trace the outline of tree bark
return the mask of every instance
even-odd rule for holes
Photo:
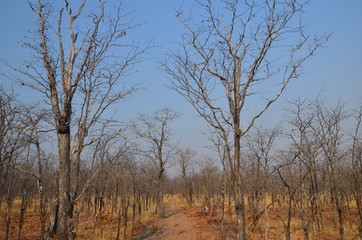
[[[70,190],[70,130],[68,126],[67,132],[59,134],[59,203],[58,218],[59,222],[57,234],[55,238],[61,240],[65,240],[69,239],[71,229],[70,225],[71,221],[70,210],[70,194],[69,196]]]
[[[235,206],[239,227],[237,235],[237,240],[245,240],[247,239],[246,228],[246,224],[245,207],[245,203],[244,194],[242,193],[238,193],[235,198]]]

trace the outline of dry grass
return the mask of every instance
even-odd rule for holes
[[[196,221],[195,222],[194,226],[197,230],[199,240],[213,239],[214,240],[231,240],[235,238],[238,228],[236,222],[236,216],[233,205],[232,207],[233,213],[225,212],[224,231],[222,231],[221,222],[221,210],[215,209],[210,213],[206,213],[202,203],[196,201],[195,207],[189,208],[184,204],[185,213]],[[271,239],[285,239],[285,228],[281,218],[286,219],[286,207],[282,204],[280,205],[276,204],[274,209],[271,207],[267,212],[263,214],[259,221],[257,228],[252,232],[248,231],[248,239],[252,240]],[[310,226],[309,235],[309,240],[330,240],[339,239],[339,232],[338,223],[335,223],[332,206],[327,206],[323,214],[324,228],[318,231],[316,224]],[[357,209],[355,203],[351,203],[349,214],[346,214],[344,227],[345,239],[355,239],[358,233],[357,226]],[[291,223],[291,239],[304,239],[304,233],[301,221],[299,217],[293,217]],[[248,225],[251,224],[253,216],[250,212],[246,213]],[[270,198],[265,203],[271,203]]]
[[[230,240],[235,239],[235,235],[237,231],[236,218],[233,206],[231,213],[226,212],[224,223],[224,231],[222,231],[221,224],[221,214],[220,209],[215,209],[211,212],[206,212],[201,202],[196,202],[194,208],[188,208],[179,195],[170,196],[166,194],[165,199],[166,202],[173,198],[181,205],[186,215],[192,219],[197,235],[198,240]],[[113,214],[107,209],[111,209],[110,204],[106,205],[103,212],[97,216],[89,216],[85,211],[80,214],[79,228],[77,232],[77,239],[98,240],[115,239],[117,231],[117,214]],[[249,232],[248,239],[252,240],[263,239],[285,239],[285,229],[281,218],[286,219],[286,208],[283,204],[275,204],[275,208],[270,207],[268,212],[264,213],[259,222],[258,226],[253,233]],[[334,220],[333,210],[332,206],[327,206],[323,212],[324,228],[317,232],[317,228],[310,227],[309,236],[311,240],[326,240],[339,239],[338,225]],[[37,212],[37,201],[32,201],[27,209],[22,232],[22,239],[39,239],[39,216]],[[127,240],[137,239],[141,231],[147,226],[151,226],[159,219],[151,210],[141,215],[141,222],[137,218],[133,231],[133,236],[131,236],[131,222],[128,222]],[[345,239],[353,239],[357,234],[357,210],[355,204],[351,203],[349,214],[346,214],[345,226]],[[13,206],[12,222],[10,228],[10,239],[17,239],[20,207],[20,200],[15,200]],[[291,235],[292,239],[304,239],[303,231],[299,217],[293,217],[291,224]],[[0,239],[4,239],[5,233],[6,213],[4,204],[2,204],[0,211]],[[250,225],[252,217],[251,212],[247,212],[247,220]],[[269,203],[270,199],[265,202]],[[120,235],[123,236],[122,230]]]
[[[117,213],[111,214],[111,204],[106,204],[104,208],[105,210],[94,216],[89,216],[89,214],[83,211],[80,215],[77,233],[77,239],[84,240],[102,240],[115,239],[117,232],[118,217]],[[26,210],[25,219],[22,230],[21,239],[39,239],[40,235],[40,223],[38,211],[38,201],[32,201]],[[135,220],[135,224],[133,228],[133,236],[131,233],[131,206],[129,209],[129,219],[126,239],[129,240],[137,239],[141,230],[159,219],[151,208],[149,211],[142,214],[140,218]],[[10,228],[10,235],[9,239],[17,239],[19,229],[20,207],[20,200],[16,199],[13,204]],[[0,218],[0,239],[5,239],[5,234],[6,219],[7,213],[3,203],[0,210],[1,215]],[[123,223],[121,223],[121,232],[120,234],[122,240],[123,238]],[[48,226],[49,217],[48,215],[46,219]]]

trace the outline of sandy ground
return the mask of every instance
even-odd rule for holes
[[[196,232],[193,226],[192,220],[186,216],[177,204],[176,199],[170,199],[165,205],[165,209],[166,217],[163,219],[154,223],[152,226],[149,226],[142,231],[141,235],[137,240],[176,240],[174,239],[181,240],[196,240]]]

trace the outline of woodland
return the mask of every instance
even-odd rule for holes
[[[138,83],[125,83],[139,62],[147,61],[146,53],[156,47],[154,43],[126,42],[128,31],[137,27],[122,8],[100,1],[97,9],[88,9],[87,0],[77,3],[66,0],[58,10],[49,1],[29,0],[28,4],[34,16],[34,27],[22,45],[32,54],[23,63],[14,66],[1,59],[7,66],[7,71],[1,73],[0,96],[0,239],[148,239],[140,235],[147,230],[150,235],[161,232],[158,221],[171,217],[164,206],[171,202],[177,204],[192,222],[197,234],[197,239],[362,239],[362,105],[351,108],[339,100],[332,104],[324,99],[323,94],[288,100],[284,121],[265,127],[260,119],[287,89],[288,84],[303,75],[303,65],[326,45],[332,34],[312,35],[302,21],[307,1],[196,0],[195,4],[202,10],[202,17],[178,9],[175,16],[184,29],[177,48],[170,51],[167,56],[159,61],[159,67],[168,78],[169,90],[183,97],[208,130],[207,154],[201,154],[199,149],[184,148],[177,144],[172,123],[182,114],[169,107],[162,107],[150,114],[141,113],[133,120],[125,123],[111,117],[110,110],[132,95],[136,96],[146,88]],[[39,95],[38,102],[24,101],[10,86],[10,82]]]

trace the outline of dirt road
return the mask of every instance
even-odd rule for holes
[[[173,198],[168,200],[165,204],[165,209],[166,217],[163,219],[154,223],[153,225],[148,227],[142,231],[141,235],[137,240],[176,240],[174,239],[181,240],[196,240],[196,232],[192,224],[192,220],[185,215],[178,205],[176,200]]]

